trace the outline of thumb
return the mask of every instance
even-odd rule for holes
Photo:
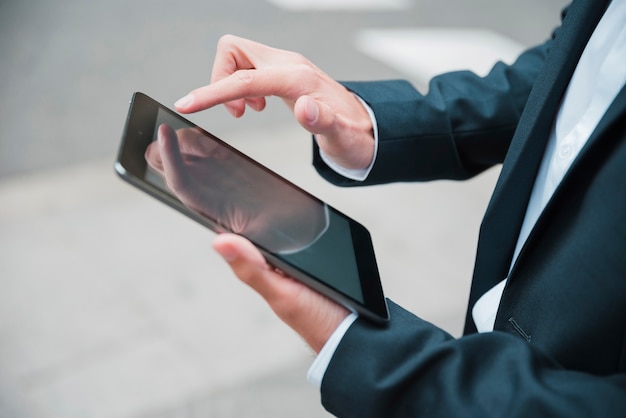
[[[349,312],[343,307],[297,281],[276,271],[265,262],[263,256],[251,243],[241,236],[225,233],[217,236],[212,244],[214,248],[227,262],[238,277],[263,297],[277,315],[289,326],[302,336],[315,352],[319,352],[342,321],[348,316]]]
[[[271,270],[260,252],[254,246],[251,242],[239,235],[227,233],[218,234],[213,243],[213,247],[224,259],[238,276],[245,282],[249,284],[254,281],[259,272],[263,272]]]
[[[332,136],[333,131],[337,129],[335,125],[336,120],[335,115],[325,103],[320,102],[309,96],[304,95],[298,98],[294,105],[294,114],[296,119],[302,127],[311,133],[317,135]]]
[[[296,101],[293,108],[294,116],[301,126],[315,136],[317,143],[324,154],[337,164],[350,169],[358,169],[366,167],[371,163],[374,155],[374,141],[371,121],[367,112],[354,96],[355,106],[361,113],[357,118],[348,118],[335,111],[326,103],[315,99],[309,96],[301,96]]]
[[[273,301],[281,298],[286,291],[290,291],[291,287],[302,287],[303,285],[294,281],[280,273],[267,263],[260,251],[249,241],[243,237],[235,234],[223,233],[217,236],[213,242],[213,248],[223,257],[238,278],[243,282],[252,288],[272,305]]]

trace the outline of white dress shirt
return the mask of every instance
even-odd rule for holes
[[[613,0],[592,35],[579,61],[558,111],[540,168],[534,185],[511,264],[512,268],[524,244],[540,215],[569,169],[626,80],[626,0]],[[479,298],[473,308],[472,316],[479,332],[492,331],[501,297],[507,278]]]
[[[574,161],[614,99],[626,83],[626,0],[613,0],[592,35],[579,61],[563,99],[555,120],[553,127],[531,195],[512,261],[512,267],[537,220]],[[501,282],[482,296],[473,307],[472,316],[479,332],[492,331],[500,301],[507,279],[503,278]],[[353,313],[344,321],[324,347],[309,370],[308,380],[319,387],[331,358],[345,333],[357,317]],[[325,161],[342,175],[351,174],[325,158]],[[354,173],[357,177],[346,176],[360,181],[368,176],[369,168],[366,172]]]

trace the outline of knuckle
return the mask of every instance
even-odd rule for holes
[[[246,86],[250,86],[250,85],[254,84],[254,71],[250,70],[238,70],[233,73],[233,74],[237,79],[240,82]]]
[[[299,63],[293,64],[291,73],[293,77],[296,77],[301,88],[305,90],[315,91],[322,85],[324,80],[320,71],[306,60]]]
[[[222,47],[226,47],[231,45],[235,43],[237,38],[234,35],[230,34],[225,34],[220,37],[217,42],[218,48]]]
[[[297,52],[291,51],[287,51],[288,56],[289,56],[291,61],[296,64],[308,64],[309,62],[303,55]]]
[[[300,74],[301,74],[306,77],[313,76],[315,73],[314,69],[312,66],[305,62],[301,62],[296,64],[295,63],[294,69]]]

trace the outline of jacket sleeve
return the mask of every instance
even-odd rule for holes
[[[526,51],[511,66],[498,62],[486,77],[480,77],[468,71],[461,71],[444,74],[432,79],[427,94],[423,95],[407,82],[399,80],[342,83],[350,90],[361,97],[373,110],[378,123],[379,137],[379,148],[375,165],[365,182],[355,182],[344,178],[325,165],[321,159],[314,140],[314,164],[320,174],[329,181],[342,186],[377,184],[402,181],[424,181],[438,179],[465,179],[475,175],[490,167],[503,161],[524,106],[550,45],[550,40],[542,45]]]
[[[456,339],[434,326],[390,303],[391,320],[385,328],[379,328],[359,319],[350,328],[335,353],[322,382],[322,402],[328,411],[339,417],[478,417],[611,417],[622,416],[626,410],[626,374],[597,376],[564,369],[536,350],[524,340],[508,333],[498,332],[471,335]]]

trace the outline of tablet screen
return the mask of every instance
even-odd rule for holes
[[[176,113],[141,93],[136,93],[132,102],[115,169],[125,180],[216,232],[232,232],[245,236],[259,248],[271,264],[349,308],[380,322],[389,318],[369,232],[363,226]]]

